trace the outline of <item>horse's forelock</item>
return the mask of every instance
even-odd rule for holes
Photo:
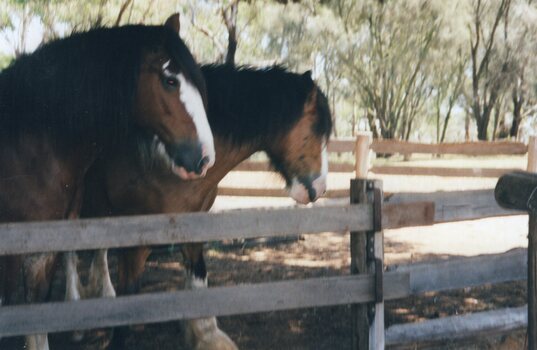
[[[207,91],[204,79],[199,66],[190,51],[180,37],[174,31],[167,27],[164,27],[165,43],[165,48],[171,57],[175,66],[177,66],[183,75],[199,92],[202,98],[205,108],[207,108],[208,101],[207,100]]]

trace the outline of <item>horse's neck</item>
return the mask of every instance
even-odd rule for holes
[[[206,180],[213,183],[214,183],[215,188],[223,178],[240,163],[262,149],[259,143],[249,143],[237,145],[230,142],[230,141],[215,137],[216,161],[212,169],[209,169]]]

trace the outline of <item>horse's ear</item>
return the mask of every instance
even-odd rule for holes
[[[179,34],[180,28],[180,14],[178,13],[176,13],[172,15],[166,20],[165,25],[166,26],[170,28]]]

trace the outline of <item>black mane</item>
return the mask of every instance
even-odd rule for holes
[[[114,28],[100,28],[82,33],[76,33],[66,38],[51,42],[37,49],[34,53],[22,56],[0,73],[0,137],[17,137],[24,133],[32,133],[50,135],[59,143],[87,142],[106,143],[124,138],[131,126],[133,109],[143,54],[149,50],[164,49],[192,82],[205,94],[205,86],[198,68],[189,51],[175,32],[165,26],[151,26],[134,25]]]
[[[264,137],[270,139],[291,129],[302,116],[305,103],[316,85],[312,79],[310,73],[300,74],[290,73],[280,66],[276,66],[260,69],[245,67],[234,68],[228,65],[206,65],[201,68],[206,81],[209,101],[208,118],[214,135],[230,139],[234,143],[241,143],[254,141]],[[318,88],[316,101],[319,118],[313,129],[317,135],[328,137],[331,131],[332,125],[331,115],[326,98]]]

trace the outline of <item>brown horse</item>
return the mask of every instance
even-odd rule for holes
[[[168,167],[163,171],[176,181],[201,177],[214,162],[214,144],[205,113],[206,90],[201,71],[187,48],[178,36],[178,18],[172,15],[164,26],[129,26],[114,28],[100,28],[46,44],[32,54],[21,57],[0,73],[0,191],[0,222],[69,219],[78,217],[85,191],[83,178],[96,160],[102,161],[113,151],[123,150],[127,154],[136,153],[159,161]],[[16,303],[14,290],[19,282],[24,286],[24,302],[36,302],[46,300],[57,253],[4,257],[0,269],[2,303]],[[27,349],[48,349],[47,335],[26,336]],[[153,148],[144,148],[149,138]]]
[[[202,70],[207,85],[209,100],[209,122],[213,131],[218,158],[214,166],[203,179],[189,182],[177,181],[167,173],[154,168],[155,172],[141,172],[144,166],[133,167],[135,155],[118,153],[97,165],[88,174],[86,185],[90,190],[91,196],[86,196],[82,212],[84,217],[209,211],[217,195],[217,186],[221,179],[239,163],[258,151],[266,152],[273,166],[285,179],[291,196],[300,203],[314,201],[325,192],[327,168],[326,148],[332,125],[331,117],[326,98],[313,81],[309,72],[301,75],[290,73],[279,67],[272,67],[260,70],[245,68],[236,69],[228,66],[204,66]],[[187,322],[186,334],[188,343],[195,349],[236,349],[232,341],[217,327],[215,317]],[[120,250],[118,271],[119,275],[118,294],[137,292],[139,276],[144,271],[144,264],[151,251],[149,247]],[[207,287],[207,276],[202,244],[186,244],[181,247],[186,262],[187,288]],[[106,253],[100,252],[101,265],[105,264]]]

